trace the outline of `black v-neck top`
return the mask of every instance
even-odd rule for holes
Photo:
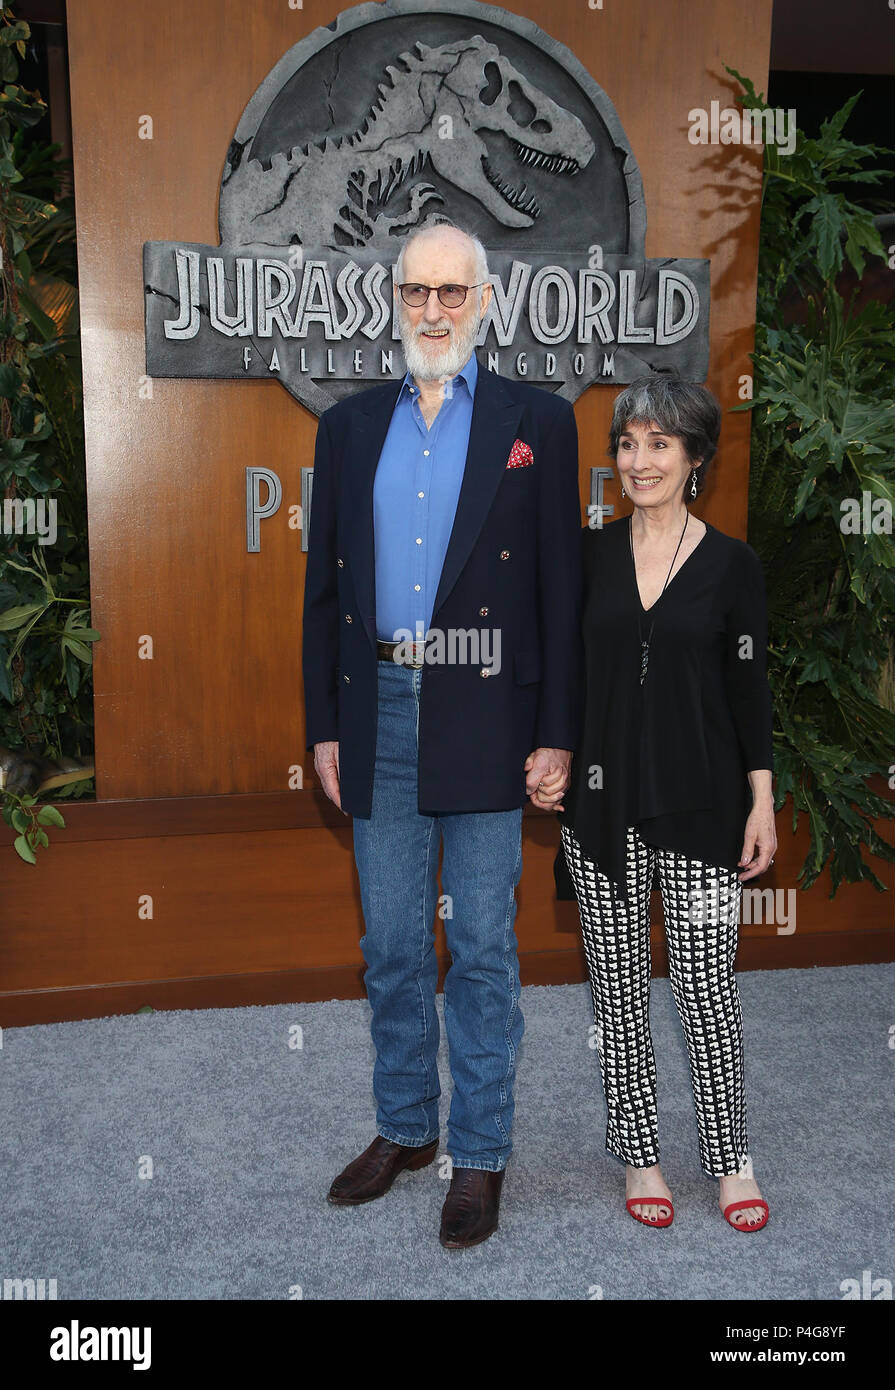
[[[624,891],[626,827],[634,824],[646,842],[718,866],[737,868],[752,798],[747,772],[773,768],[772,703],[766,674],[767,638],[765,587],[761,564],[752,547],[707,525],[705,534],[649,610],[642,608],[630,542],[630,517],[624,517],[599,529],[582,529],[583,584],[582,633],[586,657],[582,734],[572,760],[571,783],[558,819],[572,828],[585,854]],[[554,866],[558,897],[576,897],[561,847]],[[646,681],[641,685],[638,616],[644,639],[651,633]]]

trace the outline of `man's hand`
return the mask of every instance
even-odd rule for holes
[[[339,741],[317,742],[314,746],[314,766],[327,797],[342,811],[341,803],[339,769]]]
[[[526,789],[532,804],[543,810],[564,811],[562,796],[570,781],[571,750],[551,748],[538,748],[529,755],[524,764],[526,775]]]

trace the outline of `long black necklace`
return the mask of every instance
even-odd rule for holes
[[[655,624],[655,616],[650,626],[648,636],[644,640],[642,628],[642,617],[643,611],[639,596],[639,590],[633,544],[633,513],[629,519],[629,540],[635,589],[638,602],[638,633],[640,641],[640,686],[644,684],[648,669],[650,644]],[[660,594],[649,611],[654,610],[668,583],[683,541],[689,519],[688,510],[682,531]]]

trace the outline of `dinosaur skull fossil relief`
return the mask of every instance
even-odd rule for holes
[[[575,401],[590,384],[630,382],[648,366],[672,365],[693,380],[704,380],[708,361],[709,261],[695,258],[645,258],[646,208],[639,167],[612,100],[572,52],[528,18],[477,0],[387,0],[354,5],[288,48],[251,96],[226,148],[218,206],[219,247],[184,241],[145,242],[143,264],[146,312],[146,372],[153,377],[276,380],[318,416],[335,401],[375,383],[400,380],[405,370],[392,284],[402,235],[446,219],[472,230],[486,246],[492,293],[475,341],[483,368],[537,384]]]
[[[222,185],[220,221],[224,244],[310,245],[336,248],[384,241],[396,228],[410,228],[432,200],[444,200],[430,182],[412,183],[408,211],[390,216],[384,209],[395,194],[429,167],[447,183],[470,194],[504,227],[530,227],[541,212],[536,196],[524,186],[525,170],[543,169],[558,177],[573,177],[594,155],[594,144],[580,120],[530,83],[491,43],[477,35],[463,42],[430,47],[420,42],[386,68],[388,80],[379,85],[379,99],[353,134],[273,155],[268,167],[234,141]],[[503,137],[500,155],[490,157],[483,132]]]

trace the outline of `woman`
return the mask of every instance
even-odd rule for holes
[[[772,785],[772,709],[766,674],[766,616],[762,570],[753,549],[689,514],[689,505],[703,489],[720,431],[719,404],[706,388],[657,372],[625,388],[615,402],[609,445],[633,513],[602,528],[583,531],[586,674],[584,726],[565,797],[559,777],[543,784],[540,800],[560,811],[562,846],[556,867],[558,887],[571,886],[578,901],[598,1032],[602,1074],[609,1114],[606,1148],[627,1162],[626,1208],[642,1224],[667,1227],[673,1220],[672,1196],[659,1167],[655,1066],[648,1021],[650,975],[649,900],[655,874],[662,890],[672,990],[685,1033],[691,1069],[702,1167],[720,1181],[719,1204],[728,1223],[741,1232],[765,1226],[769,1211],[752,1174],[746,1137],[741,1014],[734,967],[742,883],[766,870],[776,849]]]

